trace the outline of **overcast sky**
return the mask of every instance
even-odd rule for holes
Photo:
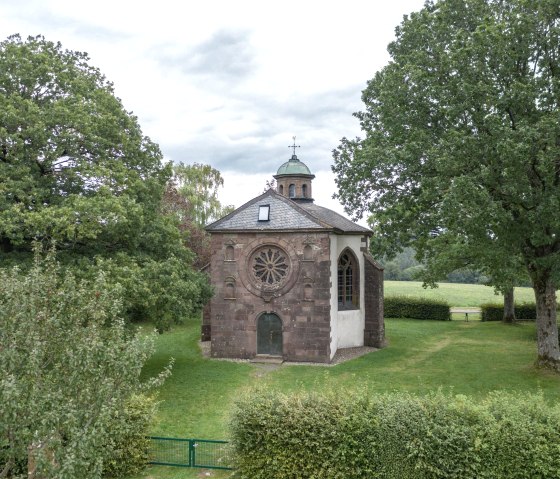
[[[360,135],[359,126],[352,113],[362,109],[360,95],[368,80],[389,61],[386,46],[394,39],[394,30],[404,15],[422,8],[424,0],[337,0],[262,1],[242,0],[157,1],[101,0],[84,2],[77,0],[0,0],[0,27],[2,39],[17,32],[23,36],[42,34],[49,40],[61,42],[64,48],[88,52],[91,64],[98,67],[115,86],[116,94],[121,98],[126,109],[137,115],[144,134],[160,145],[166,159],[177,162],[209,164],[221,171],[226,184],[220,195],[224,203],[239,206],[261,193],[280,165],[290,157],[292,137],[297,136],[298,156],[316,176],[312,187],[316,203],[342,212],[342,208],[331,198],[336,186],[330,168],[333,150],[341,138]]]

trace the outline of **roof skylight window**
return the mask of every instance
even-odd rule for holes
[[[269,221],[270,219],[270,205],[260,205],[259,208],[258,221]]]

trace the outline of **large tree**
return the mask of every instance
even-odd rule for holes
[[[538,363],[559,370],[560,366],[555,292],[560,274],[560,29],[560,3],[556,0],[442,0],[436,3],[427,1],[422,10],[405,18],[396,31],[396,40],[389,45],[391,61],[369,81],[362,97],[366,110],[357,113],[365,138],[344,139],[334,153],[334,165],[340,197],[346,208],[359,215],[366,211],[373,215],[375,233],[389,251],[392,245],[413,244],[427,259],[437,243],[447,235],[464,238],[470,250],[493,252],[493,271],[499,271],[503,258],[511,257],[521,261],[532,282],[537,303]]]
[[[163,199],[163,207],[165,213],[176,218],[186,246],[195,254],[194,266],[200,270],[210,262],[210,237],[204,228],[207,223],[214,221],[229,213],[235,208],[231,205],[223,206],[218,197],[218,189],[223,186],[224,182],[220,172],[209,165],[196,163],[192,164],[177,163],[173,167],[173,176],[169,181]]]
[[[208,298],[210,290],[204,278],[191,270],[193,255],[184,247],[175,217],[162,214],[162,197],[172,172],[171,165],[164,163],[158,146],[143,134],[135,116],[126,110],[114,93],[113,87],[97,69],[89,65],[87,54],[67,50],[41,37],[30,37],[24,42],[17,34],[0,43],[0,253],[3,265],[31,258],[32,241],[56,242],[60,259],[77,274],[93,277],[97,269],[103,268],[112,278],[127,287],[127,311],[130,317],[150,317],[160,323],[160,329],[167,327],[172,319],[190,314]]]
[[[189,215],[193,220],[197,224],[201,227],[205,226],[209,223],[217,220],[234,210],[232,205],[223,206],[218,197],[218,189],[223,186],[224,182],[223,178],[218,170],[209,165],[197,163],[190,164],[178,163],[173,166],[173,180],[174,186],[179,194],[185,199],[190,209]]]
[[[169,167],[164,165],[158,146],[143,136],[136,118],[124,109],[119,99],[114,96],[113,87],[96,68],[89,66],[87,54],[63,50],[61,46],[37,37],[22,41],[19,36],[12,36],[0,44],[0,175],[2,179],[0,201],[0,243],[4,253],[19,249],[30,250],[33,238],[55,238],[61,248],[106,250],[127,248],[141,241],[136,232],[144,227],[149,208],[157,207],[157,199],[170,173]]]

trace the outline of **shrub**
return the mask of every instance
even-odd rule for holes
[[[495,392],[482,401],[472,401],[465,396],[450,396],[438,392],[422,398],[403,393],[371,395],[365,393],[320,395],[312,393],[301,393],[289,395],[258,391],[241,399],[234,410],[231,426],[231,436],[236,455],[237,476],[241,479],[262,479],[315,478],[319,479],[366,478],[404,479],[451,478],[502,478],[521,479],[539,477],[560,477],[560,405],[548,405],[541,395],[515,395]]]
[[[384,299],[384,317],[393,318],[429,319],[434,320],[450,320],[450,307],[446,302],[431,299],[402,296],[392,296]]]
[[[503,305],[492,303],[486,303],[481,305],[481,321],[502,321],[503,317],[504,310]]]
[[[503,319],[504,309],[503,304],[491,303],[486,303],[481,305],[481,321],[500,321]],[[522,320],[536,320],[536,307],[535,303],[523,303],[521,304],[515,304],[515,310],[516,318]]]
[[[110,425],[111,435],[111,440],[108,444],[108,457],[104,463],[103,477],[119,478],[128,475],[137,474],[143,470],[148,463],[150,442],[147,436],[155,414],[156,403],[152,397],[139,394],[131,397],[126,404],[123,412],[114,414]]]
[[[130,398],[152,385],[160,384],[166,373],[145,382],[141,379],[142,367],[154,350],[155,335],[132,333],[119,316],[121,305],[118,287],[109,288],[102,273],[94,281],[79,281],[71,274],[62,271],[52,252],[43,259],[38,250],[32,267],[26,274],[15,268],[8,271],[0,270],[0,434],[0,462],[4,476],[19,477],[25,473],[28,455],[37,468],[36,477],[64,479],[84,478],[93,479],[101,477],[105,461],[113,455],[112,446],[133,438],[144,428],[144,416],[137,424]]]

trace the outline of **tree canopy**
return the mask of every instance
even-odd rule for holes
[[[101,267],[109,274],[109,279],[126,286],[127,312],[130,317],[155,319],[164,330],[172,320],[192,313],[208,299],[210,291],[206,278],[192,269],[193,255],[183,244],[176,217],[162,212],[162,198],[172,171],[171,165],[164,163],[159,147],[142,133],[136,117],[125,109],[114,93],[113,86],[98,69],[88,65],[88,54],[64,50],[60,44],[47,41],[42,37],[30,37],[25,41],[16,35],[0,43],[0,252],[4,265],[30,259],[33,241],[56,242],[60,260],[79,275],[92,278]]]
[[[62,49],[61,45],[46,41],[42,37],[30,38],[25,43],[16,35],[0,44],[0,175],[2,182],[0,200],[0,230],[2,250],[8,252],[18,249],[30,249],[32,239],[56,238],[60,249],[93,249],[97,251],[127,249],[140,243],[143,235],[137,233],[157,210],[157,200],[171,170],[162,163],[162,155],[157,145],[143,136],[136,118],[124,109],[119,99],[114,96],[113,87],[96,68],[89,66],[87,54]]]
[[[201,269],[210,262],[210,237],[204,228],[208,222],[212,222],[233,211],[234,207],[230,205],[223,206],[218,197],[218,189],[223,185],[224,181],[219,171],[209,165],[196,163],[190,164],[179,163],[173,165],[173,175],[167,185],[163,200],[163,211],[177,220],[179,229],[182,233],[185,245],[195,254],[194,266]]]
[[[127,409],[133,396],[146,392],[149,386],[160,384],[168,372],[146,382],[141,381],[142,367],[154,351],[154,335],[134,334],[120,317],[122,289],[107,283],[105,275],[100,274],[92,281],[78,281],[72,273],[62,274],[52,252],[45,257],[38,251],[30,271],[23,273],[18,267],[0,270],[0,407],[0,477],[26,477],[28,459],[37,469],[33,477],[71,479],[80,477],[98,478],[109,469],[111,460],[119,457],[119,449],[131,441],[130,430],[140,425],[141,438],[147,433],[144,416],[138,412],[135,416],[127,419]],[[135,460],[125,457],[120,459],[127,467]]]
[[[428,1],[422,10],[405,17],[388,49],[392,60],[369,81],[362,95],[366,110],[357,113],[365,138],[344,139],[334,153],[334,166],[340,199],[349,212],[371,214],[377,246],[385,252],[413,244],[423,259],[429,260],[447,243],[477,254],[493,272],[522,264],[531,279],[536,295],[539,363],[558,369],[560,365],[555,293],[560,271],[560,126],[560,4],[555,0],[442,0],[436,3]]]
[[[173,180],[177,191],[186,201],[190,208],[189,215],[199,227],[204,227],[209,223],[217,220],[235,209],[230,205],[226,206],[222,205],[218,197],[218,190],[224,183],[221,173],[210,165],[197,163],[190,164],[178,163],[173,166]]]

